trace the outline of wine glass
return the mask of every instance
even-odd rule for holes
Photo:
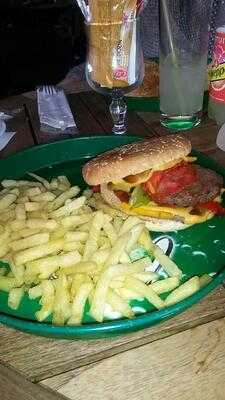
[[[109,108],[113,123],[112,133],[117,134],[125,134],[127,129],[125,121],[126,117],[127,106],[123,96],[134,89],[141,84],[144,74],[144,65],[140,34],[140,18],[134,15],[133,11],[129,13],[123,13],[122,21],[117,19],[108,21],[104,19],[101,21],[98,16],[97,22],[91,19],[87,24],[89,50],[86,63],[86,79],[91,88],[98,92],[111,97],[111,102]]]

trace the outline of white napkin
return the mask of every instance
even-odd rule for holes
[[[219,148],[224,151],[225,151],[225,124],[223,124],[220,129],[218,133],[216,143]]]
[[[59,129],[63,131],[71,127],[76,127],[76,125],[69,105],[63,90],[59,89],[53,94],[48,94],[44,91],[39,88],[37,90],[38,107],[38,111],[41,124],[48,125],[54,128]]]
[[[15,132],[6,132],[6,125],[4,121],[0,119],[0,151],[4,149],[15,134]]]

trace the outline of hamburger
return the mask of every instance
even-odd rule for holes
[[[112,207],[120,210],[129,215],[136,215],[147,221],[146,226],[153,231],[170,231],[187,228],[195,224],[203,222],[211,218],[215,215],[225,215],[225,210],[222,206],[223,178],[215,172],[197,164],[197,158],[190,155],[191,149],[191,142],[183,136],[177,134],[130,143],[106,152],[87,162],[83,168],[83,177],[88,184],[93,187],[93,191],[100,193],[102,201],[107,203]]]

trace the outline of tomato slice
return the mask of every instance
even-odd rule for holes
[[[92,191],[95,193],[100,193],[100,185],[94,185],[96,186],[92,186]]]
[[[224,216],[225,214],[225,208],[221,206],[222,205],[218,202],[214,201],[210,201],[199,205],[200,208],[208,209],[208,210],[212,211],[215,215],[220,216]]]
[[[126,192],[118,190],[119,191],[114,191],[114,192],[121,202],[123,202],[128,203],[129,201],[129,194]]]
[[[197,172],[195,166],[184,162],[166,170],[160,171],[155,171],[150,178],[144,185],[144,190],[151,196],[158,197],[156,196],[162,197],[170,195],[175,194],[181,191],[186,187],[192,184],[196,181],[197,177]]]

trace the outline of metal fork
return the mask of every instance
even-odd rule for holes
[[[40,87],[40,90],[45,94],[52,96],[56,94],[57,94],[57,89],[52,85],[44,85]]]

